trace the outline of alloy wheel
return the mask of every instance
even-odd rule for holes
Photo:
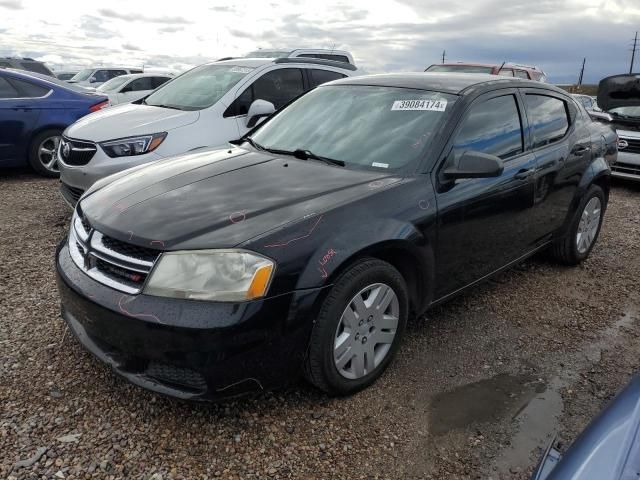
[[[38,159],[45,169],[51,172],[57,173],[59,172],[58,159],[58,148],[61,137],[59,136],[52,136],[44,139],[38,147]]]

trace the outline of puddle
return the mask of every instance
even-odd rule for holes
[[[564,406],[561,390],[570,385],[577,379],[578,375],[575,371],[567,369],[551,380],[543,391],[533,396],[515,418],[518,423],[517,433],[512,437],[510,445],[504,450],[495,463],[495,471],[502,475],[506,475],[514,468],[524,468],[531,464],[531,456],[537,449],[546,447],[557,432],[559,418],[563,412]],[[590,364],[599,362],[603,351],[609,348],[615,347],[616,338],[625,334],[624,329],[631,327],[636,319],[636,313],[635,309],[630,309],[611,326],[604,331],[598,339],[591,343],[586,344],[576,353],[569,356],[569,363],[581,367],[585,366],[585,360]]]
[[[461,386],[453,390],[439,394],[434,399],[431,406],[430,432],[435,435],[440,435],[454,429],[463,429],[472,425],[498,421],[508,416],[513,416],[524,407],[539,393],[545,389],[545,385],[532,376],[500,374],[492,378]]]

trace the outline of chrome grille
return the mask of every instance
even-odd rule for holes
[[[619,161],[611,165],[611,169],[613,172],[617,172],[625,174],[636,175],[640,176],[640,165],[636,165],[628,163],[620,162]]]
[[[82,166],[88,164],[95,154],[97,150],[97,146],[91,142],[76,140],[64,137],[60,143],[58,155],[59,157],[65,164],[73,166]]]
[[[136,246],[111,238],[92,228],[90,224],[76,213],[69,233],[69,250],[74,263],[88,275],[97,281],[120,291],[131,294],[139,293],[144,286],[146,280],[161,252],[156,250]]]
[[[629,153],[633,153],[640,154],[640,139],[637,139],[627,138],[623,136],[620,136],[620,139],[626,141],[628,145],[625,149],[620,149],[620,152]]]

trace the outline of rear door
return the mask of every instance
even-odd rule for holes
[[[38,85],[0,75],[0,162],[8,162],[14,160],[26,160],[26,152],[31,133],[40,115],[40,97],[45,96],[50,90]]]
[[[466,110],[445,150],[436,173],[438,216],[438,233],[436,263],[436,298],[441,298],[476,281],[515,260],[534,249],[535,245],[529,222],[534,199],[535,157],[526,151],[523,131],[524,119],[523,107],[516,89],[505,89],[483,95],[475,100]],[[439,173],[458,156],[469,150],[497,155],[504,161],[504,172],[496,178],[464,179],[453,182],[443,180]]]
[[[523,89],[522,91],[529,127],[529,142],[536,159],[537,171],[534,215],[532,219],[532,225],[538,238],[548,237],[556,230],[563,226],[569,212],[580,181],[592,158],[590,131],[586,120],[582,118],[573,100],[549,90],[531,89]]]

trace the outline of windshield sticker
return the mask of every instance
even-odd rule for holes
[[[372,165],[374,167],[384,168],[388,168],[390,164],[384,163],[373,162]]]
[[[252,70],[252,68],[246,67],[239,67],[238,66],[231,68],[229,71],[232,73],[240,73],[247,74],[251,72]]]
[[[425,111],[435,111],[444,112],[446,108],[447,104],[447,100],[398,100],[393,103],[391,110],[393,111],[398,110],[403,110],[416,111],[420,110]]]

